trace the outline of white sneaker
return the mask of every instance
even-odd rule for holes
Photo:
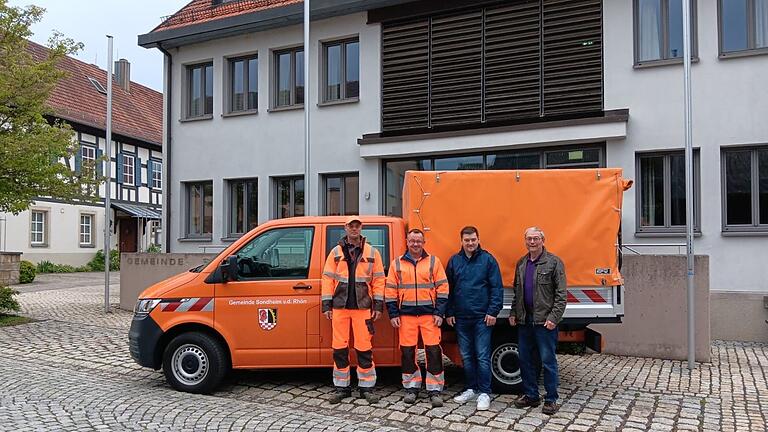
[[[489,409],[491,400],[489,395],[484,393],[482,393],[478,396],[477,401],[477,410],[482,411],[488,410]]]
[[[474,399],[478,396],[477,395],[472,389],[468,389],[453,398],[454,401],[462,404]]]

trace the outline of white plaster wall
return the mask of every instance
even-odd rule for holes
[[[720,147],[731,145],[768,143],[768,91],[765,86],[768,73],[768,55],[718,60],[718,41],[717,2],[713,0],[699,0],[698,5],[698,61],[692,65],[693,133],[693,146],[700,149],[701,171],[701,236],[695,240],[694,253],[710,255],[710,285],[712,290],[736,290],[768,292],[768,237],[754,236],[730,237],[722,235]],[[637,151],[684,148],[683,110],[683,69],[681,64],[637,69],[633,68],[633,21],[631,0],[604,0],[605,109],[629,108],[630,117],[626,140],[609,142],[607,152],[607,165],[622,167],[627,178],[635,178],[635,155]],[[625,243],[685,243],[684,237],[635,237],[636,186],[625,195],[623,234]],[[644,252],[653,250],[643,247]]]

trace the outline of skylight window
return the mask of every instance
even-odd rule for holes
[[[89,77],[88,78],[88,79],[98,92],[99,92],[106,95],[107,91],[100,82],[93,78]]]

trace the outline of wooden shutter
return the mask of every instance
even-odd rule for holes
[[[429,124],[429,21],[425,19],[416,22],[389,24],[382,26],[382,131],[418,128],[427,128]]]
[[[601,0],[543,0],[543,20],[542,24],[543,40],[542,58],[543,64],[543,112],[545,116],[572,113],[586,113],[602,110],[602,15]]]
[[[431,100],[430,118],[432,126],[451,125],[469,123],[480,123],[482,119],[482,48],[483,14],[482,9],[469,13],[432,18],[431,35],[430,96]]]
[[[486,12],[485,37],[485,120],[494,121],[540,116],[541,71],[540,52],[540,0],[517,2],[508,6],[489,8]]]

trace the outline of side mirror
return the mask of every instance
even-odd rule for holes
[[[237,263],[238,257],[235,255],[230,255],[220,264],[220,268],[222,275],[224,281],[238,281],[238,267]]]

